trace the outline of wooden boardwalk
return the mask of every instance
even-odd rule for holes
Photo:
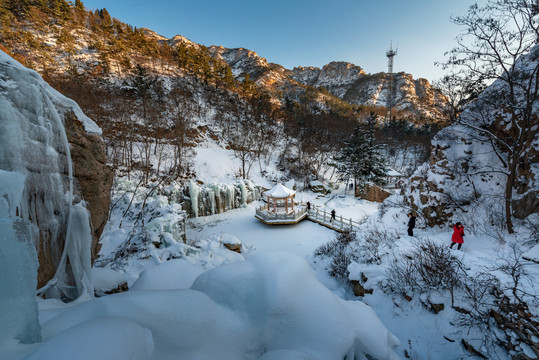
[[[327,212],[325,208],[322,210],[318,207],[312,203],[311,208],[307,213],[307,219],[311,221],[336,231],[341,232],[351,230],[358,230],[360,225],[365,221],[355,221],[350,218],[350,219],[343,218],[342,215],[338,217],[337,215],[335,219],[331,219],[331,213]]]
[[[331,219],[331,213],[327,211],[324,207],[311,204],[311,208],[307,211],[307,204],[302,202],[296,205],[295,210],[289,214],[269,212],[267,210],[267,206],[262,206],[256,209],[255,217],[261,221],[268,225],[277,225],[296,224],[305,219],[307,219],[338,232],[342,232],[352,230],[358,230],[365,220],[356,221],[338,216],[334,219]]]

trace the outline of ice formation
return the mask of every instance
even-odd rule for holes
[[[191,201],[192,211],[194,217],[198,217],[198,199],[200,191],[200,189],[198,185],[197,185],[192,181],[190,181],[189,186],[189,193]]]
[[[37,237],[37,229],[31,222],[23,220],[16,216],[23,191],[25,176],[19,173],[0,170],[0,288],[2,292],[0,299],[0,342],[8,338],[15,338],[24,343],[33,343],[41,340],[40,329],[38,318],[38,309],[35,294],[35,289],[37,285],[37,273],[38,263],[34,243]]]
[[[191,181],[188,188],[191,205],[191,213],[193,217],[212,215],[230,210],[247,204],[258,199],[260,194],[259,187],[255,186],[250,180],[240,180],[232,184],[218,184],[204,185],[200,186]]]
[[[56,293],[71,299],[81,294],[81,288],[91,290],[87,269],[89,269],[89,254],[76,253],[72,251],[66,255],[67,249],[76,248],[86,251],[89,245],[80,243],[63,246],[64,234],[67,241],[88,241],[91,237],[81,235],[82,228],[72,226],[72,220],[77,217],[84,216],[80,207],[72,214],[73,178],[70,149],[63,123],[64,113],[73,112],[81,122],[87,132],[101,133],[96,124],[85,116],[77,105],[46,84],[36,72],[26,68],[0,50],[0,169],[19,173],[25,176],[24,189],[18,205],[18,216],[39,226],[41,242],[51,245],[51,257],[58,265],[63,258],[63,264],[67,264],[66,256],[69,256],[69,264],[85,263],[85,266],[73,266],[73,272],[71,276],[66,266],[59,266],[55,278],[47,285],[47,290],[55,288]],[[77,291],[71,291],[72,281],[67,279],[73,276],[79,281],[86,282],[84,286],[76,285]],[[87,272],[82,274],[77,271]]]
[[[244,181],[240,181],[239,184],[238,183],[241,193],[241,205],[243,206],[247,204],[247,190]]]

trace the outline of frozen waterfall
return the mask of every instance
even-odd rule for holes
[[[41,340],[40,329],[35,291],[37,284],[37,276],[38,261],[34,243],[38,236],[38,228],[30,222],[17,217],[24,186],[25,176],[19,173],[0,170],[0,288],[2,292],[0,299],[0,341],[9,338],[15,338],[24,343],[33,343]]]
[[[11,210],[17,208],[16,217],[39,227],[39,237],[33,241],[51,248],[49,256],[56,267],[56,275],[40,292],[49,296],[53,295],[66,300],[71,300],[86,292],[93,296],[92,284],[90,280],[90,248],[91,238],[88,212],[81,204],[73,205],[73,173],[69,146],[63,122],[66,111],[73,111],[89,132],[99,132],[97,126],[81,112],[77,105],[47,85],[36,72],[26,68],[0,50],[0,169],[20,174],[24,179],[21,196],[13,201],[14,191],[3,195]],[[8,181],[13,182],[16,177],[10,176]],[[13,275],[1,274],[2,279]],[[3,181],[3,186],[11,186]],[[15,215],[11,211],[10,219]]]

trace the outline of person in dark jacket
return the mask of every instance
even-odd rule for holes
[[[330,222],[333,222],[336,218],[336,213],[334,208],[331,212],[331,217]]]
[[[452,242],[450,246],[450,249],[457,242],[458,246],[457,250],[460,250],[463,243],[463,237],[465,236],[464,231],[464,226],[459,222],[457,222],[454,227],[454,232],[452,236]]]
[[[408,229],[408,234],[409,236],[413,236],[413,230],[415,227],[416,222],[416,218],[411,211],[408,215],[409,216]]]

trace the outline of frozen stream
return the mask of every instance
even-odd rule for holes
[[[231,234],[239,238],[246,247],[250,249],[250,253],[261,253],[273,251],[287,251],[302,257],[311,263],[314,249],[334,238],[336,232],[307,220],[294,225],[281,225],[271,226],[263,223],[254,217],[255,207],[262,203],[255,203],[243,208],[212,216],[191,219],[188,223],[187,239],[193,241],[209,238],[213,235]]]

